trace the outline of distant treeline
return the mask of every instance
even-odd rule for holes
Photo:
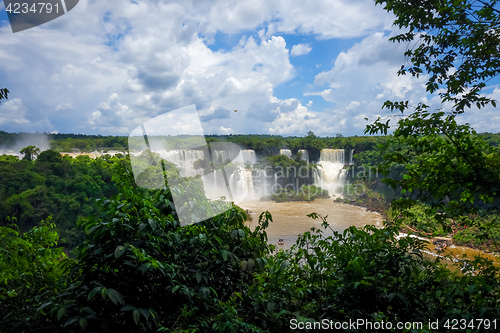
[[[279,149],[291,149],[294,153],[300,149],[306,149],[312,152],[326,148],[341,149],[354,149],[360,151],[371,150],[376,148],[377,144],[385,141],[387,137],[381,136],[362,136],[342,137],[340,134],[335,137],[318,137],[310,131],[307,136],[303,137],[290,136],[286,137],[274,135],[207,135],[206,139],[208,143],[213,142],[223,141],[235,143],[246,149],[253,149],[259,154],[265,156],[273,156],[279,154]],[[128,136],[110,136],[75,134],[22,133],[9,133],[4,131],[0,131],[0,146],[8,147],[13,145],[19,140],[42,135],[46,135],[50,143],[51,149],[62,152],[68,152],[74,149],[78,149],[82,152],[89,152],[96,149],[105,149],[128,150]],[[178,138],[189,137],[187,136],[178,136]]]
[[[306,149],[314,156],[316,152],[324,148],[341,149],[354,149],[356,153],[375,149],[377,145],[386,141],[388,136],[354,136],[344,137],[338,133],[336,137],[319,137],[310,132],[305,137],[290,136],[286,137],[274,135],[206,135],[207,142],[214,142],[223,141],[236,143],[245,149],[253,149],[258,154],[262,156],[271,156],[278,155],[280,149],[291,149],[294,154],[300,149]],[[14,145],[19,140],[42,135],[46,135],[50,143],[51,149],[61,152],[68,152],[74,149],[77,149],[82,152],[89,152],[98,149],[129,150],[128,136],[111,136],[76,134],[21,133],[9,133],[4,131],[0,131],[0,146],[7,148]],[[493,146],[500,146],[500,133],[481,133],[484,139]]]

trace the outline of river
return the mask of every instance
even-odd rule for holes
[[[279,239],[284,239],[284,244],[277,247],[287,249],[294,245],[298,235],[310,230],[312,227],[321,228],[322,221],[320,219],[314,220],[306,215],[314,212],[323,216],[328,216],[327,220],[333,230],[341,232],[350,226],[361,227],[368,224],[382,226],[383,217],[378,213],[367,211],[365,208],[334,202],[333,199],[326,199],[322,198],[309,202],[289,202],[277,203],[273,201],[246,201],[238,206],[251,211],[252,222],[248,225],[253,231],[258,222],[259,217],[261,213],[267,210],[272,214],[273,221],[266,230],[270,244],[278,245]],[[324,231],[324,235],[333,235],[332,230],[328,229]]]
[[[247,201],[240,203],[240,207],[251,211],[252,222],[247,223],[251,230],[254,230],[258,222],[258,219],[261,213],[267,210],[271,213],[273,221],[266,230],[268,237],[268,242],[277,246],[277,248],[289,249],[295,242],[299,234],[309,231],[312,227],[321,228],[322,221],[320,219],[314,220],[306,215],[315,212],[323,216],[328,216],[327,220],[333,230],[341,232],[350,226],[362,227],[369,224],[379,227],[383,226],[383,218],[379,213],[367,211],[365,208],[336,202],[331,199],[316,199],[311,202],[289,202],[277,203],[273,201]],[[443,252],[437,252],[434,248],[432,241],[428,239],[429,243],[424,251],[426,257],[432,260],[442,255],[451,256],[451,261],[444,260],[445,264],[451,264],[453,260],[467,258],[472,259],[477,255],[482,256],[494,261],[496,266],[500,267],[500,263],[495,255],[466,247],[452,245]],[[322,233],[326,236],[333,235],[333,232],[328,228]],[[278,245],[279,239],[284,239],[284,245]]]

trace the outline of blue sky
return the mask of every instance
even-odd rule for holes
[[[398,32],[392,25],[394,17],[372,1],[351,0],[299,1],[292,0],[206,1],[111,1],[81,0],[75,8],[61,17],[37,27],[13,34],[3,4],[0,5],[0,86],[10,89],[9,100],[0,103],[0,130],[12,132],[46,132],[127,135],[140,124],[172,110],[194,104],[201,117],[205,134],[252,134],[305,135],[311,130],[319,136],[362,135],[368,121],[391,114],[380,108],[385,100],[410,100],[413,104],[423,101],[435,108],[441,107],[438,99],[425,93],[425,78],[397,77],[397,71],[403,63],[404,45],[393,44],[387,39]],[[482,110],[471,110],[460,119],[469,123],[479,132],[500,132],[500,118],[496,109],[490,107]],[[485,94],[498,99],[500,92],[493,81]],[[184,126],[182,130],[189,134],[190,128]]]

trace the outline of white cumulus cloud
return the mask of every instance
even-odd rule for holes
[[[290,52],[292,56],[295,56],[304,55],[310,52],[313,49],[307,44],[298,44],[293,46],[291,52]]]

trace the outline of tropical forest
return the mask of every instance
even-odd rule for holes
[[[17,130],[8,126],[11,109],[30,116],[20,105],[19,90],[0,79],[0,333],[163,332],[500,332],[500,131],[484,131],[499,123],[496,80],[500,70],[500,7],[497,0],[415,0],[409,1],[375,0],[376,8],[390,15],[393,33],[383,38],[402,48],[403,63],[395,75],[402,80],[418,80],[427,97],[415,99],[377,97],[378,113],[365,112],[366,120],[359,134],[326,133],[313,126],[297,135],[286,135],[278,131],[242,134],[225,132],[209,134],[204,124],[229,118],[221,114],[212,120],[193,106],[146,117],[126,131],[107,134],[60,133],[56,131]],[[93,121],[102,121],[119,98],[114,96],[92,113]],[[117,37],[110,48],[127,48],[128,40],[109,27],[107,34]],[[149,85],[169,86],[170,79],[160,75],[148,78]],[[484,111],[482,126],[477,129],[470,122]],[[137,73],[137,81],[127,83],[131,94],[143,77]],[[289,54],[299,56],[314,51],[295,48]],[[153,89],[139,104],[158,98]],[[230,117],[254,110],[230,109]],[[118,113],[134,113],[122,103]],[[264,66],[251,69],[272,75]],[[106,12],[105,24],[111,22],[114,14]],[[190,23],[183,23],[184,30],[195,29]],[[31,120],[12,122],[26,126]],[[310,34],[303,24],[300,33]],[[78,11],[82,3],[65,16]]]

